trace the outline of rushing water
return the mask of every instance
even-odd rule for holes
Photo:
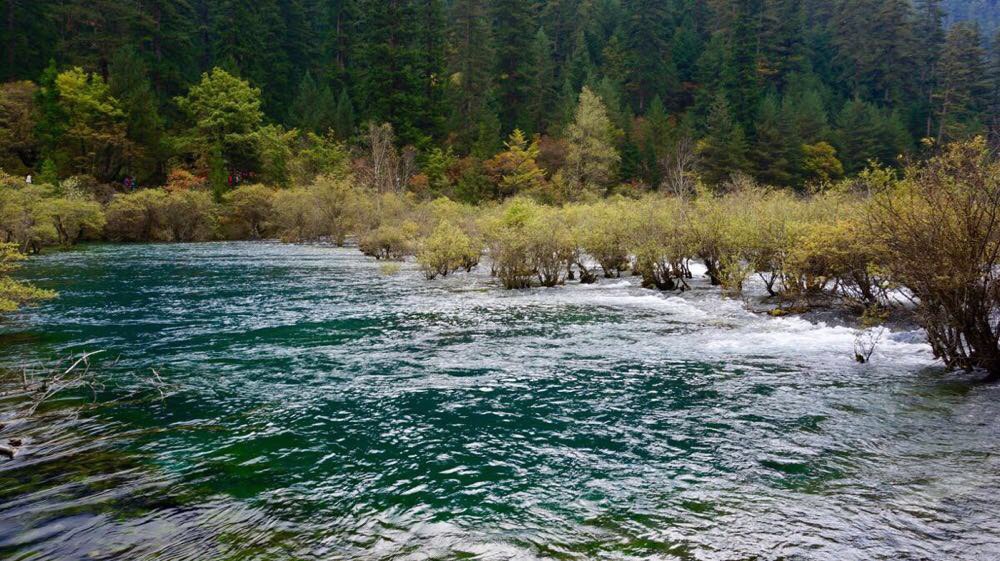
[[[111,399],[155,369],[165,385],[139,398],[81,411],[53,405],[30,421],[10,422],[15,400],[0,399],[0,438],[24,437],[25,449],[14,461],[0,460],[0,559],[485,559],[489,560],[762,559],[1000,559],[1000,389],[967,384],[937,369],[918,333],[891,333],[864,367],[851,361],[855,331],[797,319],[756,316],[702,284],[682,296],[643,291],[632,278],[520,292],[501,291],[482,272],[428,283],[411,264],[389,277],[353,249],[236,243],[194,245],[100,246],[45,256],[30,263],[26,276],[61,292],[61,298],[26,313],[0,334],[0,363],[11,366],[103,348],[92,370],[107,384],[100,399]]]

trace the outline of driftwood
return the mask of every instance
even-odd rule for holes
[[[71,363],[67,368],[46,369],[47,373],[37,376],[30,374],[27,368],[21,370],[22,390],[11,394],[0,394],[8,398],[12,396],[25,399],[21,410],[14,413],[14,420],[21,420],[33,417],[42,405],[61,393],[82,390],[92,395],[92,402],[77,405],[72,408],[72,414],[78,414],[86,410],[118,403],[132,402],[154,389],[158,395],[157,399],[163,403],[171,386],[164,381],[155,369],[150,368],[151,376],[147,378],[134,377],[132,381],[142,381],[127,394],[111,399],[99,399],[99,392],[105,391],[105,386],[90,371],[90,358],[105,351],[98,350],[75,357],[68,357],[62,364]],[[8,438],[0,447],[0,458],[13,459],[22,448],[22,440],[17,438]],[[120,356],[114,360],[113,366],[118,363]],[[6,427],[0,423],[0,431]]]

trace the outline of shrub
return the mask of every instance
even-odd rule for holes
[[[416,255],[417,260],[428,279],[432,280],[438,276],[444,276],[461,269],[471,269],[470,263],[477,263],[481,248],[461,229],[450,222],[444,221],[439,224],[431,235],[422,241]]]
[[[214,238],[217,224],[217,207],[211,194],[206,191],[188,191],[170,192],[162,203],[161,216],[164,228],[170,233],[171,241],[182,242],[206,241]]]
[[[870,233],[885,247],[885,265],[895,278],[917,298],[919,315],[935,354],[949,366],[968,370],[979,368],[986,370],[991,381],[1000,381],[1000,323],[997,319],[1000,315],[1000,163],[991,155],[983,137],[952,145],[923,165],[908,168],[905,179],[877,195],[870,213]]]
[[[67,246],[75,244],[79,239],[96,239],[102,234],[106,223],[104,211],[100,204],[81,195],[71,196],[48,200],[45,204],[48,208],[48,214],[51,219],[61,245]]]
[[[691,275],[687,262],[692,252],[689,234],[687,230],[687,206],[683,201],[676,199],[650,199],[640,202],[630,229],[629,244],[636,263],[635,270],[642,278],[642,285],[647,288],[656,288],[663,290],[687,289],[687,280]]]
[[[619,277],[629,266],[629,232],[628,219],[629,213],[623,200],[613,202],[603,201],[590,206],[581,223],[580,242],[582,249],[599,263],[606,278]]]
[[[414,222],[407,220],[398,224],[384,224],[362,235],[359,239],[359,248],[364,254],[380,260],[403,260],[406,256],[414,254],[419,232],[419,225]]]
[[[164,210],[169,196],[165,191],[156,189],[146,189],[131,193],[117,195],[106,208],[106,231],[108,238],[114,241],[139,242],[170,241],[172,236],[165,223]]]
[[[239,187],[226,195],[224,203],[224,221],[238,238],[260,239],[268,234],[267,223],[272,213],[275,191],[263,185],[253,184]]]

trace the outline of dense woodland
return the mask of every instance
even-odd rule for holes
[[[424,170],[444,165],[452,177],[482,171],[482,163],[502,151],[509,134],[517,128],[530,140],[537,137],[548,179],[561,167],[572,135],[567,129],[584,86],[596,94],[607,109],[616,161],[606,183],[636,183],[656,190],[676,164],[694,168],[712,184],[739,172],[769,184],[801,188],[807,182],[858,173],[871,158],[895,166],[899,155],[919,153],[923,137],[946,141],[979,133],[1000,134],[1000,42],[993,37],[1000,9],[994,0],[390,0],[140,0],[8,0],[0,3],[0,79],[7,81],[0,95],[0,167],[11,174],[90,175],[107,184],[134,177],[140,185],[163,184],[172,169],[183,168],[203,177],[267,172],[268,148],[295,150],[331,139],[353,146],[364,143],[367,122],[392,124],[397,146],[412,146],[416,166]],[[207,139],[205,116],[183,97],[216,67],[258,89],[260,102],[238,116],[241,122],[217,123],[222,136]]]

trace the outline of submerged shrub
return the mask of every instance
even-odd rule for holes
[[[475,241],[459,228],[450,222],[443,221],[437,227],[432,234],[420,243],[420,247],[416,254],[416,259],[427,278],[432,280],[438,276],[446,276],[451,273],[462,269],[469,270],[478,262],[481,249]]]
[[[589,206],[588,210],[583,216],[580,225],[579,239],[582,249],[599,263],[606,278],[620,277],[622,271],[628,270],[630,261],[629,248],[629,230],[628,219],[630,214],[624,201],[611,201],[599,202]]]
[[[96,239],[102,234],[106,223],[104,211],[100,204],[81,195],[74,195],[50,200],[46,202],[48,213],[57,234],[59,244],[66,246],[72,245],[81,239]]]
[[[362,235],[359,239],[359,248],[364,254],[380,260],[403,260],[406,256],[413,255],[416,248],[419,231],[419,225],[412,221],[407,220],[399,224],[384,224]]]
[[[529,225],[539,211],[538,205],[525,198],[514,198],[503,206],[499,207],[486,217],[482,226],[491,261],[492,271],[507,289],[528,288],[536,272],[530,251],[527,229]]]
[[[0,241],[14,243],[21,253],[38,253],[46,246],[56,243],[59,237],[52,220],[51,209],[47,204],[46,198],[52,196],[51,188],[46,186],[25,185],[12,188],[8,187],[0,188],[0,237]]]
[[[529,263],[534,270],[540,284],[546,288],[564,284],[571,266],[577,253],[576,242],[573,236],[565,214],[562,210],[544,206],[537,211],[525,225],[525,240]]]
[[[25,255],[18,251],[16,243],[5,242],[0,244],[0,313],[8,313],[18,310],[21,306],[43,300],[54,298],[56,295],[53,291],[43,290],[26,283],[15,280],[9,275],[19,268],[19,263],[25,259]]]
[[[664,290],[684,289],[688,287],[686,280],[690,278],[691,274],[687,263],[693,252],[686,222],[688,211],[686,203],[679,199],[647,199],[639,203],[631,228],[629,244],[635,259],[635,270],[642,278],[643,287]]]
[[[905,179],[876,195],[870,215],[870,233],[885,249],[885,265],[895,278],[917,298],[919,315],[935,354],[949,366],[968,370],[979,368],[986,370],[991,381],[1000,381],[1000,277],[1000,164],[990,152],[983,137],[952,145],[925,164],[908,169]]]

